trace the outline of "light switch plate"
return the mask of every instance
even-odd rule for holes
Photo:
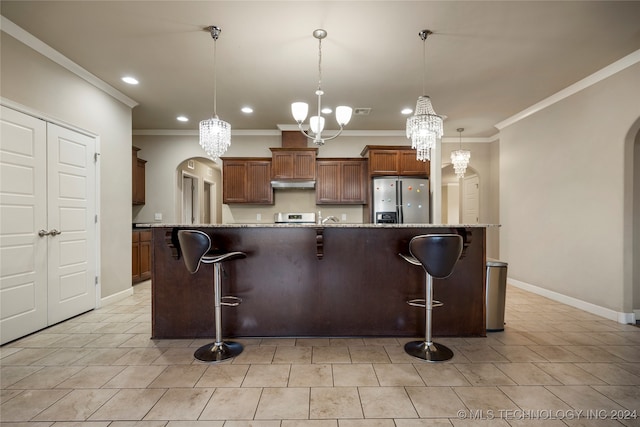
[[[162,213],[155,213],[154,218],[155,221],[161,221],[162,219]]]

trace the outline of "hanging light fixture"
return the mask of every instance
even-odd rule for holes
[[[416,156],[418,160],[425,161],[430,160],[430,156],[431,150],[441,138],[443,134],[443,118],[435,113],[429,96],[422,95],[418,99],[414,115],[408,118],[406,124],[406,136],[412,140],[412,148],[416,149]],[[423,42],[423,94],[426,92],[426,40],[429,35],[434,34],[429,30],[423,30],[418,33]]]
[[[230,124],[218,118],[217,113],[216,90],[216,47],[217,41],[221,32],[220,28],[216,26],[210,26],[205,28],[206,31],[209,31],[214,41],[214,65],[213,84],[214,88],[213,107],[213,117],[209,119],[201,121],[199,125],[199,141],[201,146],[212,159],[217,160],[220,156],[226,152],[230,145],[231,133],[231,128]]]
[[[319,145],[324,145],[325,141],[331,140],[340,135],[345,125],[350,121],[352,114],[352,108],[347,106],[338,106],[336,109],[336,117],[339,127],[337,133],[329,137],[323,137],[322,133],[324,129],[325,120],[322,115],[321,98],[324,94],[321,83],[322,77],[322,40],[327,36],[327,32],[322,29],[317,29],[313,32],[313,36],[318,40],[318,86],[315,93],[317,96],[317,107],[318,111],[316,116],[311,116],[309,126],[310,130],[307,133],[303,128],[303,123],[307,116],[309,107],[307,103],[303,102],[296,102],[292,103],[291,108],[292,114],[297,123],[300,130],[304,135],[313,140],[314,144]]]
[[[464,128],[458,128],[457,130],[459,133],[459,149],[451,152],[451,161],[453,165],[455,173],[458,178],[463,178],[470,159],[471,154],[469,150],[462,150],[462,139],[461,134],[464,130]]]

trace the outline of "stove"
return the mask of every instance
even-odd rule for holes
[[[277,223],[305,224],[315,224],[316,220],[316,213],[275,213],[274,216],[274,222]]]

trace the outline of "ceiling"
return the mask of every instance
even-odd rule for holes
[[[370,115],[354,116],[347,130],[404,130],[406,118],[399,111],[406,107],[414,108],[417,97],[423,93],[423,79],[437,113],[445,116],[445,136],[457,136],[456,128],[465,127],[464,137],[489,137],[497,133],[496,124],[640,48],[640,1],[190,1],[1,1],[2,15],[140,104],[133,109],[133,130],[196,130],[199,122],[213,114],[213,39],[203,28],[212,24],[223,28],[217,44],[217,114],[236,130],[276,130],[279,125],[295,125],[290,113],[290,102],[301,100],[315,105],[318,65],[318,43],[311,33],[321,27],[329,33],[322,43],[322,68],[323,104],[332,107],[343,104],[358,108],[371,108]],[[435,33],[426,40],[426,58],[423,62],[423,43],[417,33],[426,28]],[[141,83],[131,87],[120,80],[123,75],[134,75]],[[252,106],[254,113],[249,115],[239,112],[242,106]],[[178,114],[191,118],[186,124],[176,121]],[[327,118],[327,128],[336,128],[334,117]]]

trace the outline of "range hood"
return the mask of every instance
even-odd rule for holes
[[[273,189],[315,189],[315,181],[311,180],[292,180],[288,179],[286,180],[272,180],[271,185]]]

